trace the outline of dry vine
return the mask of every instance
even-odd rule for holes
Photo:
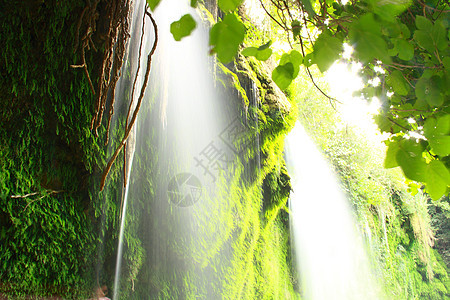
[[[96,52],[96,48],[92,40],[92,35],[96,29],[96,21],[98,17],[97,6],[100,0],[96,0],[92,6],[89,0],[88,5],[84,8],[80,16],[79,20],[77,24],[77,29],[75,37],[74,50],[74,54],[77,50],[79,45],[79,38],[81,26],[85,17],[87,19],[87,27],[86,31],[81,40],[81,52],[82,64],[78,65],[70,65],[71,68],[83,68],[85,74],[88,80],[92,93],[95,94],[95,90],[87,68],[87,64],[86,62],[85,55],[86,47],[89,51],[91,46]]]
[[[129,24],[130,0],[117,0],[109,3],[108,9],[108,14],[110,22],[105,45],[105,51],[101,70],[98,83],[98,91],[94,115],[91,121],[91,130],[95,130],[95,135],[98,136],[98,129],[101,125],[108,97],[108,91],[111,91],[111,100],[106,133],[106,144],[108,143],[111,118],[114,112],[115,93],[115,89],[120,73],[124,59],[126,44],[130,35],[129,32]]]
[[[137,115],[141,106],[142,102],[148,82],[150,72],[151,68],[152,57],[156,49],[158,41],[158,34],[157,25],[154,19],[146,7],[145,15],[149,17],[153,25],[154,31],[154,42],[151,50],[149,54],[148,54],[146,70],[144,80],[141,88],[139,97],[131,119],[125,130],[124,136],[121,142],[115,151],[108,163],[103,173],[101,181],[100,190],[103,190],[105,183],[106,178],[110,170],[112,165],[116,159],[121,150],[126,144],[126,142],[133,128],[135,122],[137,118]],[[141,45],[142,43],[143,34],[141,37]],[[135,76],[138,77],[138,71]],[[133,89],[136,87],[133,85]],[[132,102],[130,108],[130,110],[132,106]]]

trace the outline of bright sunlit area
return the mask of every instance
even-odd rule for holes
[[[377,114],[382,102],[376,97],[369,99],[365,99],[362,95],[357,93],[364,87],[363,79],[358,75],[362,67],[361,63],[354,62],[348,63],[344,61],[336,61],[324,75],[326,81],[329,87],[329,91],[330,95],[337,100],[336,107],[345,122],[349,125],[357,127],[365,131],[376,132],[377,128],[372,117]],[[345,58],[348,54],[350,47],[345,44],[343,57]],[[375,85],[379,79],[370,81],[369,84]]]

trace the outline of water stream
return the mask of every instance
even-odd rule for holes
[[[229,180],[230,165],[236,158],[237,152],[234,146],[234,134],[241,125],[237,117],[236,105],[217,91],[211,58],[208,54],[208,27],[203,25],[197,11],[189,6],[189,1],[164,0],[156,9],[153,15],[158,26],[158,46],[153,58],[149,82],[136,126],[134,159],[130,160],[129,182],[125,191],[114,285],[114,299],[119,299],[122,291],[139,290],[140,294],[158,297],[163,293],[179,294],[182,298],[197,292],[188,290],[194,286],[202,286],[207,298],[215,298],[220,290],[220,282],[208,283],[215,280],[213,271],[205,267],[213,255],[217,255],[216,244],[225,229],[220,223],[228,208],[225,189]],[[171,23],[178,20],[186,13],[190,13],[197,20],[197,27],[189,37],[177,43],[169,31]],[[129,53],[136,53],[139,47],[145,0],[138,0],[134,5],[132,35],[129,42]],[[147,19],[145,23],[140,72],[137,87],[142,80],[146,65],[146,58],[153,44],[154,37],[151,22]],[[221,255],[227,252],[226,246],[222,245]],[[132,282],[124,282],[123,277],[131,278]],[[131,68],[132,75],[136,68]]]
[[[356,229],[356,224],[350,207],[345,196],[341,191],[337,180],[326,161],[307,134],[299,122],[287,137],[285,150],[287,166],[291,179],[292,190],[289,203],[291,234],[293,246],[293,254],[300,277],[302,294],[306,300],[323,300],[380,299],[377,282],[372,273],[362,241],[361,237]]]

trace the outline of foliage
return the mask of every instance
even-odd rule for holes
[[[64,5],[56,1],[28,1],[22,5],[12,2],[5,3],[0,13],[1,26],[0,45],[3,49],[0,64],[1,107],[0,120],[0,265],[0,297],[63,296],[70,298],[89,298],[96,276],[95,268],[101,265],[90,258],[101,252],[97,238],[109,237],[116,218],[115,200],[120,189],[117,180],[120,176],[115,169],[116,178],[111,181],[110,195],[99,195],[92,189],[98,185],[99,170],[104,164],[106,151],[101,140],[95,138],[89,129],[93,108],[93,96],[87,79],[82,71],[68,67],[81,59],[79,53],[74,53],[74,39],[77,29],[78,19],[85,6],[84,1],[74,1]],[[92,51],[86,54],[87,64],[94,80],[96,72],[92,69],[100,55]],[[123,129],[117,126],[112,135],[115,140]],[[101,44],[97,36],[93,36],[97,46]],[[112,255],[110,245],[103,248]]]
[[[360,230],[364,235],[367,247],[372,258],[372,266],[379,277],[387,299],[448,299],[450,291],[448,269],[440,256],[446,252],[436,246],[435,231],[434,227],[438,220],[445,224],[444,214],[431,212],[428,196],[420,191],[414,196],[409,193],[398,168],[384,169],[384,154],[385,146],[379,141],[383,138],[377,134],[375,128],[370,131],[347,124],[341,117],[339,106],[335,110],[329,106],[325,98],[312,88],[305,85],[305,78],[299,77],[290,88],[291,95],[299,102],[300,118],[305,128],[315,140],[334,167],[341,181],[342,188],[347,194],[355,211]],[[431,205],[445,206],[446,202],[434,201]],[[443,245],[448,240],[441,235]]]
[[[272,78],[284,91],[298,75],[297,68],[302,64],[307,67],[306,71],[313,81],[309,67],[316,64],[323,73],[342,55],[343,49],[342,44],[347,43],[353,47],[352,60],[362,62],[364,67],[361,73],[366,81],[366,87],[361,91],[369,101],[375,96],[383,102],[383,110],[376,119],[380,130],[391,134],[387,142],[390,148],[387,159],[390,163],[388,166],[400,165],[406,177],[425,184],[426,189],[433,199],[438,199],[449,192],[450,178],[449,151],[450,147],[449,94],[448,88],[450,59],[448,21],[449,5],[445,1],[429,0],[424,2],[403,0],[391,1],[366,0],[345,2],[327,0],[287,1],[278,0],[269,2],[261,1],[262,7],[267,14],[286,34],[287,39],[293,49],[300,51],[301,55],[295,59],[281,58],[277,67],[273,69]],[[225,13],[224,19],[218,21],[211,31],[210,41],[212,48],[222,62],[227,63],[234,57],[243,38],[245,30],[242,22],[233,15],[241,1],[219,1],[219,6]],[[268,58],[269,51],[260,47],[247,47],[242,53],[263,60]],[[370,84],[371,79],[378,76],[382,78],[382,84],[375,86]],[[406,141],[411,137],[420,139],[415,143]],[[433,130],[421,130],[425,128],[437,129],[437,133]],[[411,153],[410,147],[416,148]]]

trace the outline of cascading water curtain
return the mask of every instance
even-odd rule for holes
[[[370,267],[361,238],[357,232],[351,209],[346,198],[340,189],[338,182],[330,167],[303,128],[298,122],[287,137],[285,150],[287,167],[291,180],[292,189],[289,202],[291,234],[293,255],[300,278],[302,295],[308,300],[321,300],[382,299],[377,281]]]

